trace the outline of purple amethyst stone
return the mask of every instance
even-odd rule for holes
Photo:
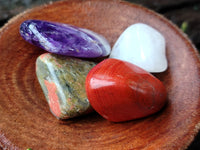
[[[89,30],[65,24],[44,21],[38,20],[28,20],[24,22],[23,22],[20,27],[20,33],[23,38],[30,43],[39,47],[49,52],[57,54],[77,57],[88,58],[103,57],[109,55],[111,50],[110,46],[107,40],[102,36]]]

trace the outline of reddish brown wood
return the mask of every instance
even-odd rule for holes
[[[163,17],[153,12],[142,7],[125,2],[121,2],[114,0],[69,0],[55,3],[48,5],[35,8],[19,15],[9,21],[0,31],[0,117],[0,145],[5,149],[21,149],[32,148],[33,150],[42,149],[49,149],[53,150],[64,149],[116,149],[160,149],[164,150],[179,149],[184,149],[189,145],[200,128],[200,94],[199,90],[200,72],[200,64],[197,52],[188,39],[180,30]],[[36,56],[45,52],[25,42],[19,35],[19,26],[23,21],[29,19],[41,19],[71,24],[90,29],[105,36],[110,42],[112,46],[125,28],[134,23],[141,22],[151,25],[158,30],[165,36],[167,43],[167,56],[169,63],[169,67],[167,71],[156,75],[165,84],[168,94],[168,104],[161,112],[143,119],[121,123],[112,123],[104,119],[96,113],[66,121],[58,121],[51,114],[35,75],[35,64]]]

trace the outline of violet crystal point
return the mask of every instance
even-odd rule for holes
[[[111,50],[110,46],[107,40],[102,36],[89,30],[65,24],[44,21],[38,20],[27,20],[21,24],[20,31],[21,36],[27,41],[32,44],[37,46],[49,52],[57,54],[77,57],[88,58],[103,57],[109,55]]]

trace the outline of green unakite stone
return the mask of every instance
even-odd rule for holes
[[[41,55],[37,58],[36,65],[36,72],[38,79],[46,98],[49,105],[50,109],[54,116],[60,119],[66,119],[74,117],[90,112],[92,109],[86,95],[85,86],[85,80],[88,73],[96,64],[93,62],[87,61],[75,58],[72,58],[64,56],[55,55],[55,54],[46,53]]]

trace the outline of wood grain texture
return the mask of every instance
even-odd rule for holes
[[[0,117],[0,145],[5,149],[21,149],[32,148],[33,150],[46,149],[56,150],[79,149],[143,149],[160,149],[164,150],[173,149],[185,149],[192,141],[200,128],[200,83],[200,65],[198,53],[186,36],[177,28],[167,20],[161,16],[153,12],[142,7],[125,2],[105,0],[69,0],[54,3],[49,5],[38,7],[23,13],[10,20],[0,31]],[[95,113],[86,116],[64,121],[59,121],[51,114],[41,89],[35,75],[35,60],[43,51],[25,42],[20,36],[19,31],[19,27],[22,22],[28,19],[38,19],[66,23],[90,29],[105,36],[112,46],[124,29],[134,23],[140,22],[148,24],[160,31],[166,39],[167,49],[167,56],[169,63],[169,67],[167,71],[159,74],[154,74],[165,84],[168,94],[168,104],[163,110],[156,114],[146,118],[122,123],[111,123]]]

